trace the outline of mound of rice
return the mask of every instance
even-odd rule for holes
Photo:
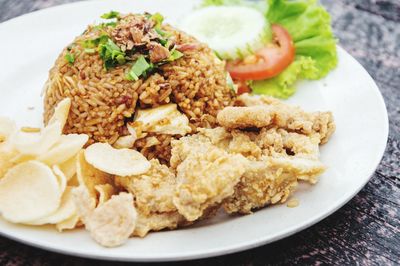
[[[73,43],[64,49],[56,61],[54,66],[50,71],[48,80],[45,86],[44,109],[44,123],[48,122],[57,103],[66,97],[71,98],[72,103],[66,127],[63,133],[84,133],[89,135],[90,143],[97,142],[107,142],[113,144],[120,136],[127,135],[126,121],[133,118],[136,107],[149,108],[172,102],[176,103],[181,112],[188,116],[192,128],[203,127],[212,127],[215,123],[215,118],[218,111],[233,103],[234,93],[226,84],[226,75],[224,63],[216,57],[212,50],[192,37],[165,24],[162,28],[173,34],[176,45],[182,48],[183,56],[179,59],[161,66],[159,70],[147,77],[135,81],[127,80],[126,75],[132,65],[122,64],[105,70],[103,61],[98,53],[86,53],[82,42],[98,37],[101,33],[93,26],[89,26],[83,34],[75,39]],[[146,151],[148,157],[156,157],[156,153],[168,160],[169,142],[173,136],[156,136],[160,142],[153,152]],[[131,14],[123,17],[118,23],[126,22],[131,18],[137,16]],[[73,62],[68,62],[65,56],[72,52],[75,56]],[[145,145],[143,140],[136,145],[139,150]],[[111,32],[111,26],[105,29]]]

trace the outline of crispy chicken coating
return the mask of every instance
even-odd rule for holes
[[[172,197],[176,182],[175,174],[166,166],[161,164],[155,159],[150,160],[151,166],[149,171],[143,174],[139,175],[124,177],[115,177],[115,183],[122,187],[135,196],[135,204],[138,210],[144,215],[148,215],[152,213],[160,213],[177,211],[172,201]]]
[[[251,95],[247,93],[246,93],[239,95],[236,99],[236,100],[235,104],[239,106],[248,106],[267,105],[280,105],[282,102],[279,100],[270,96],[262,95],[257,96]]]
[[[223,207],[229,213],[240,213],[245,214],[250,213],[254,209],[263,207],[268,204],[272,204],[285,201],[289,195],[293,192],[297,185],[297,180],[296,176],[283,171],[282,169],[272,168],[267,160],[257,161],[250,162],[247,166],[245,174],[242,176],[241,180],[235,188],[235,192],[232,196],[225,200]]]
[[[254,141],[261,150],[263,155],[272,156],[277,157],[283,155],[293,155],[300,156],[306,158],[311,158],[318,159],[319,155],[319,144],[320,140],[317,134],[308,136],[288,131],[284,129],[274,128],[267,129],[263,128],[257,136],[256,136]]]
[[[165,229],[174,229],[178,227],[178,225],[185,223],[185,219],[178,212],[173,202],[173,197],[176,184],[176,178],[174,172],[166,166],[161,164],[157,159],[150,160],[151,166],[150,170],[144,174],[126,177],[116,177],[115,180],[116,185],[122,187],[132,194],[134,195],[138,214],[138,220],[133,235],[134,236],[144,237],[149,231],[157,231]]]
[[[208,137],[200,133],[191,136],[183,137],[178,140],[173,140],[171,144],[172,144],[171,156],[170,163],[171,168],[175,169],[192,153],[203,153],[207,151],[213,145]]]
[[[239,182],[240,178],[244,172],[245,158],[239,155],[231,155],[221,149],[211,145],[202,152],[198,152],[194,151],[189,154],[177,168],[177,185],[173,201],[178,210],[188,221],[192,221],[196,220],[202,216],[205,210],[221,203],[226,198],[233,194],[235,185]]]
[[[242,129],[251,128],[276,127],[285,129],[307,135],[314,135],[318,132],[321,144],[326,143],[335,130],[335,125],[333,120],[333,116],[331,112],[313,112],[309,113],[296,106],[289,105],[270,97],[263,96],[259,97],[251,96],[245,94],[238,97],[237,104],[246,106],[244,107],[228,107],[219,112],[217,119],[218,123],[222,126],[229,129],[236,128]]]
[[[309,136],[275,127],[276,128],[263,128],[258,131],[246,131],[235,129],[229,132],[223,128],[205,129],[200,129],[198,134],[182,138],[177,141],[173,142],[171,165],[179,169],[192,154],[207,154],[211,149],[223,150],[229,154],[241,155],[247,158],[243,164],[245,171],[235,189],[235,193],[229,198],[224,200],[224,209],[230,213],[248,213],[255,209],[260,208],[266,205],[285,201],[294,191],[299,180],[303,180],[313,183],[317,183],[317,178],[325,169],[324,165],[319,161],[319,134]],[[204,180],[204,175],[196,174],[202,178],[198,180]],[[194,173],[192,169],[186,172]],[[189,181],[188,186],[193,185]]]
[[[244,214],[251,213],[252,209],[257,209],[265,206],[269,204],[284,203],[297,187],[298,180],[306,180],[312,183],[316,182],[316,177],[322,173],[325,169],[323,164],[316,160],[300,158],[281,157],[277,158],[270,157],[266,157],[259,161],[249,161],[247,168],[239,183],[235,188],[235,193],[225,201],[223,207],[229,213],[240,213]]]
[[[136,226],[132,236],[144,237],[151,231],[159,231],[165,229],[171,229],[169,230],[175,229],[179,226],[184,225],[187,223],[184,217],[176,211],[172,212],[154,213],[147,215],[144,214],[139,211],[138,214],[138,218]]]

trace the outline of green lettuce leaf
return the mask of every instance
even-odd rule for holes
[[[296,60],[279,75],[273,78],[259,81],[253,81],[249,84],[255,94],[265,94],[280,98],[287,98],[294,94],[296,90],[294,84],[297,80],[302,79],[315,79],[317,76],[319,71],[316,67],[315,61],[310,57],[298,56]]]
[[[261,2],[266,4],[266,18],[270,24],[278,24],[284,27],[290,34],[293,40],[296,50],[296,59],[291,65],[275,78],[261,81],[254,81],[249,84],[255,94],[267,94],[281,98],[287,98],[295,92],[294,83],[299,79],[320,79],[327,75],[337,64],[336,41],[332,32],[330,14],[315,0],[299,0],[295,1],[285,0],[266,0]],[[203,6],[212,5],[248,5],[248,1],[240,0],[203,0]],[[251,5],[262,11],[265,9],[259,5]]]
[[[294,42],[296,49],[296,56],[308,56],[314,59],[318,73],[314,79],[319,79],[327,75],[329,71],[333,69],[337,65],[336,40],[333,35],[331,27],[330,14],[315,0],[303,0],[299,1],[277,0],[268,0],[269,4],[269,8],[267,14],[267,18],[271,24],[276,23],[282,25],[290,34]]]

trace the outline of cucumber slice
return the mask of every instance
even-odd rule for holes
[[[180,28],[184,31],[192,35],[201,41],[207,44],[223,59],[235,59],[242,58],[265,46],[270,40],[272,36],[269,23],[265,18],[262,13],[253,8],[242,6],[211,6],[196,10],[184,18],[180,24]]]

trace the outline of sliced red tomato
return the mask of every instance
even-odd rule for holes
[[[274,24],[272,27],[272,31],[274,38],[275,44],[263,48],[257,51],[251,60],[236,60],[227,63],[227,70],[233,79],[248,80],[261,80],[274,77],[279,74],[288,66],[293,62],[295,55],[295,48],[290,34],[281,25]]]

